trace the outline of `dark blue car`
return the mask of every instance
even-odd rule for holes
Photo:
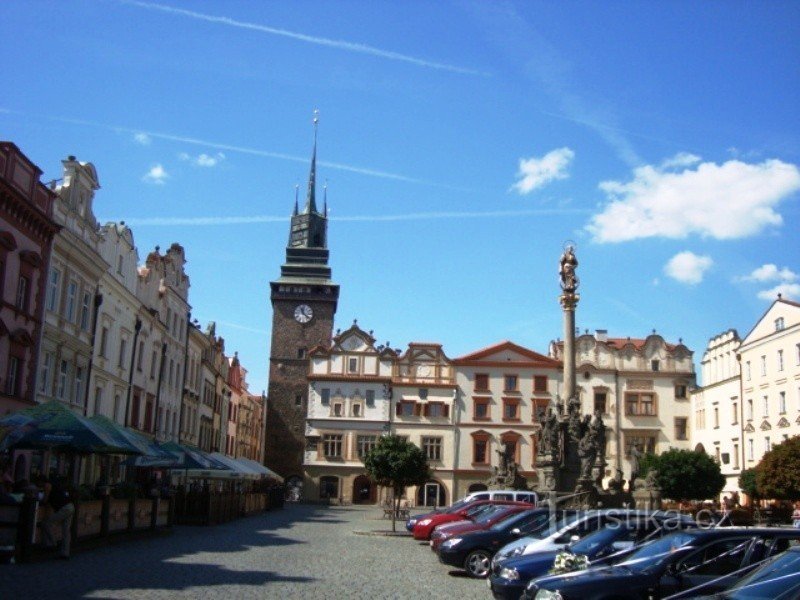
[[[621,560],[636,546],[674,530],[666,531],[662,521],[655,519],[641,519],[621,522],[607,526],[565,547],[564,550],[576,555],[586,557],[590,564],[602,559],[606,563]],[[492,574],[490,586],[495,598],[518,600],[523,593],[529,581],[545,575],[553,568],[555,559],[560,551],[542,551],[509,559],[503,562],[499,571]],[[685,526],[693,524],[675,521],[674,526]]]
[[[800,529],[722,527],[708,530],[696,529],[674,533],[645,545],[614,566],[589,568],[583,571],[534,579],[528,585],[522,598],[541,600],[637,600],[643,598],[662,598],[703,584],[705,594],[713,594],[731,585],[746,569],[800,541]]]

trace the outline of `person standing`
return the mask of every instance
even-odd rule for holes
[[[795,503],[794,510],[792,515],[793,527],[800,529],[800,501]]]
[[[68,559],[70,555],[71,535],[71,527],[75,509],[71,492],[63,479],[59,478],[53,485],[45,484],[45,494],[44,503],[49,504],[53,512],[42,521],[42,535],[47,548],[56,548],[53,532],[53,528],[60,525],[62,534],[59,554],[61,558]]]

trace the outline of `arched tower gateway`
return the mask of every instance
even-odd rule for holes
[[[331,280],[331,269],[328,264],[329,252],[327,245],[327,202],[325,198],[322,213],[318,210],[316,202],[316,174],[317,118],[315,114],[314,123],[314,141],[305,207],[300,212],[297,197],[292,215],[285,261],[278,279],[270,282],[272,307],[273,311],[265,444],[265,464],[289,480],[302,479],[302,465],[305,446],[305,427],[308,387],[308,351],[318,345],[329,345],[332,337],[334,319],[340,287]]]

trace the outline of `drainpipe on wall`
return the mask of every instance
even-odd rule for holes
[[[159,426],[159,411],[161,391],[167,346],[167,342],[162,342],[161,357],[160,365],[157,383],[156,399],[153,418],[154,422],[154,439],[157,439]]]
[[[97,286],[94,298],[94,311],[92,323],[91,338],[91,350],[87,367],[87,374],[86,378],[87,386],[84,395],[84,416],[88,416],[88,408],[89,394],[91,386],[91,375],[93,364],[93,357],[95,352],[96,332],[99,310],[103,300],[103,296],[99,291],[99,286]],[[94,410],[96,414],[97,407],[95,404]]]
[[[186,386],[188,366],[189,339],[191,324],[191,311],[187,311],[187,316],[185,334],[185,340],[184,357],[181,390],[181,403],[179,413],[178,436],[178,444],[181,444],[181,436],[183,424],[184,406],[184,397],[187,393]]]
[[[618,470],[622,470],[623,438],[621,430],[621,413],[623,400],[621,395],[621,391],[619,375],[619,371],[615,369],[615,389],[616,399],[615,424],[617,441],[616,448],[616,461]]]
[[[460,450],[460,429],[458,425],[460,422],[460,414],[459,389],[457,385],[453,394],[453,419],[454,439],[453,476],[453,501],[457,497],[456,492],[458,480],[456,473],[459,464]]]
[[[741,458],[739,476],[746,469],[745,456],[746,451],[745,448],[746,444],[744,428],[745,428],[744,421],[744,406],[745,400],[743,390],[743,382],[741,366],[741,354],[737,352],[736,355],[737,362],[739,363],[739,376],[738,376],[740,387],[740,402],[739,400],[740,407],[739,411],[740,413],[739,417],[740,424]],[[753,498],[748,498],[751,503]],[[738,486],[738,480],[737,482],[737,488]]]
[[[128,382],[125,409],[125,421],[124,426],[129,427],[129,416],[130,400],[132,388],[132,380],[133,378],[136,350],[138,346],[138,338],[142,325],[141,319],[137,316],[136,318],[134,332],[133,345],[131,357]]]

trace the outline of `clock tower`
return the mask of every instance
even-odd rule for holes
[[[327,199],[321,213],[316,207],[316,174],[317,118],[315,114],[314,123],[314,141],[305,207],[300,212],[297,197],[292,215],[285,262],[281,267],[280,277],[270,283],[272,307],[273,311],[265,444],[265,464],[286,478],[288,484],[303,478],[302,466],[305,447],[305,428],[308,388],[308,350],[319,344],[329,345],[332,337],[334,319],[340,287],[331,280],[331,269],[328,264],[329,252],[327,245]]]

